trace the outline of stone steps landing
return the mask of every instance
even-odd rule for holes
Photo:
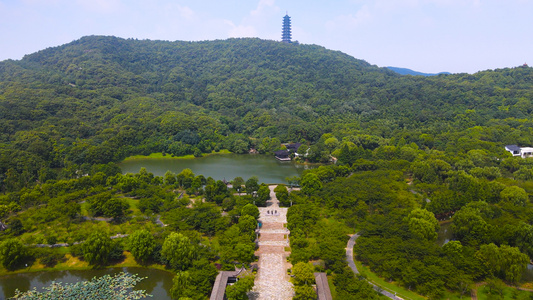
[[[263,234],[280,234],[287,235],[291,232],[289,230],[285,228],[281,229],[268,229],[260,228],[262,229],[258,230],[258,233]]]
[[[271,222],[259,219],[262,221],[262,225],[260,229],[260,231],[263,230],[289,230],[284,226],[285,222]]]
[[[289,247],[289,242],[288,240],[276,241],[270,240],[266,240],[268,241],[259,241],[258,244],[260,247],[263,246],[278,246]]]

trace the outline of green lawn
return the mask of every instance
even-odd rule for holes
[[[411,291],[409,291],[392,283],[390,283],[381,278],[374,273],[370,271],[368,267],[362,265],[359,261],[355,261],[357,268],[361,274],[365,274],[368,280],[373,283],[379,286],[384,290],[388,291],[392,293],[396,293],[396,295],[404,299],[421,300],[427,299],[426,298]]]
[[[466,293],[465,295],[461,297],[461,295],[457,293],[453,293],[449,291],[445,291],[444,295],[442,298],[442,299],[451,300],[460,300],[471,299],[471,295],[470,293]]]
[[[74,257],[68,253],[69,249],[68,247],[62,247],[55,250],[61,253],[67,252],[65,258],[66,260],[57,264],[53,267],[47,267],[43,265],[37,259],[31,266],[13,271],[8,271],[0,265],[0,276],[9,275],[20,273],[27,273],[47,271],[83,270],[93,269],[95,266],[91,266],[86,262]],[[168,271],[164,265],[157,264],[143,265],[137,263],[130,252],[124,251],[125,259],[119,263],[105,266],[105,268],[134,267],[139,267],[162,270]]]
[[[130,197],[124,197],[125,201],[129,204],[129,210],[131,210],[133,215],[140,215],[142,214],[140,210],[139,210],[137,206],[140,200],[136,199],[128,198]]]
[[[147,156],[143,155],[137,155],[128,157],[123,160],[126,161],[140,159],[152,158],[155,159],[195,159],[194,155],[174,156],[170,155],[172,154],[167,154],[163,155],[163,153],[158,152],[160,153],[151,153],[151,154]],[[201,154],[204,156],[206,156],[220,154],[228,154],[232,153],[227,149],[223,149],[218,152],[206,153]]]
[[[161,153],[153,153],[147,156],[143,155],[138,155],[127,157],[124,161],[134,160],[139,159],[144,159],[148,158],[157,159],[195,159],[194,155],[174,156],[173,156],[169,154],[164,155]]]
[[[332,298],[335,299],[337,298],[337,295],[335,285],[333,284],[333,280],[332,276],[327,276],[328,283],[330,290]]]
[[[81,213],[79,213],[83,216],[87,216],[88,217],[89,215],[88,210],[89,204],[86,202],[84,202],[80,204],[81,209]]]
[[[479,300],[500,299],[509,300],[513,299],[524,300],[528,299],[532,299],[533,295],[533,292],[522,291],[511,287],[506,287],[503,291],[503,295],[493,294],[494,295],[489,294],[489,290],[486,286],[482,286],[478,288],[477,296]]]
[[[355,261],[357,267],[361,274],[365,274],[367,276],[368,280],[377,285],[390,292],[396,293],[396,295],[404,299],[410,299],[414,300],[417,299],[421,300],[426,298],[413,292],[407,290],[392,283],[385,281],[374,273],[370,271],[368,267],[364,266],[359,262]],[[507,300],[516,299],[520,300],[533,299],[533,292],[521,291],[511,287],[506,287],[503,292],[503,297],[499,295],[490,295],[487,286],[480,286],[477,295],[479,300],[485,300],[500,299]],[[446,291],[442,298],[443,299],[451,300],[470,299],[470,294],[462,296],[457,293]]]

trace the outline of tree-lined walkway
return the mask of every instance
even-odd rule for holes
[[[355,244],[355,240],[360,236],[356,233],[356,234],[352,235],[348,242],[346,250],[346,259],[350,267],[355,274],[359,274],[359,272],[356,266],[354,261],[353,248]],[[379,286],[369,281],[368,281],[373,287],[376,291],[389,298],[394,299],[402,299],[391,293],[385,290]]]
[[[273,190],[277,186],[270,186],[270,196],[271,200],[267,201],[267,207],[259,208],[260,214],[259,221],[263,224],[259,231],[260,236],[258,242],[259,248],[255,253],[259,258],[259,269],[256,278],[252,297],[255,299],[277,299],[281,300],[292,299],[294,293],[292,283],[289,282],[289,277],[286,270],[291,267],[286,258],[291,252],[285,251],[285,247],[289,247],[289,230],[284,226],[287,222],[286,216],[287,212],[287,208],[280,208],[279,203]]]

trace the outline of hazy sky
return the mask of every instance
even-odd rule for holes
[[[293,27],[293,39],[305,44],[317,44],[333,50],[339,50],[355,57],[380,66],[404,67],[423,72],[465,72],[472,73],[482,70],[517,66],[527,62],[533,66],[533,0],[332,0],[326,1],[304,0],[0,0],[0,59],[17,59],[42,49],[67,43],[87,35],[111,35],[126,38],[197,41],[202,40],[225,39],[231,37],[258,37],[263,39],[280,40],[282,19],[287,10],[292,19]]]

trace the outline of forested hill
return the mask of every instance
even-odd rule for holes
[[[440,134],[460,131],[478,125],[489,125],[499,120],[501,134],[485,139],[498,144],[509,143],[533,144],[533,136],[511,130],[530,122],[522,120],[533,112],[533,73],[531,68],[513,68],[469,74],[443,75],[428,78],[406,77],[338,52],[313,45],[294,45],[256,39],[235,39],[200,42],[175,42],[123,39],[113,37],[89,36],[62,46],[47,49],[26,56],[20,61],[0,61],[0,174],[5,177],[10,168],[21,182],[33,182],[41,169],[118,161],[129,155],[163,152],[179,155],[227,148],[234,152],[243,153],[251,147],[259,148],[264,138],[275,138],[279,141],[300,141],[315,145],[325,133],[334,133],[339,140],[346,138],[362,146],[361,135],[371,136],[369,145],[382,145],[391,138],[403,138],[407,141],[444,150],[448,137],[439,138]],[[327,149],[315,151],[315,161],[327,159]]]
[[[233,39],[222,41],[196,42],[175,42],[127,40],[111,37],[98,37],[92,36],[55,48],[51,48],[26,56],[19,62],[4,62],[2,79],[20,81],[27,83],[36,80],[55,85],[74,83],[78,89],[91,90],[113,88],[120,94],[139,93],[143,94],[162,93],[169,94],[180,102],[188,102],[208,108],[232,108],[243,106],[245,112],[256,107],[256,103],[266,103],[269,108],[295,100],[302,104],[313,104],[318,101],[342,100],[350,97],[355,98],[360,94],[395,74],[339,52],[328,51],[324,47],[303,45],[297,46],[256,39]],[[27,81],[19,76],[20,68],[32,72]]]

